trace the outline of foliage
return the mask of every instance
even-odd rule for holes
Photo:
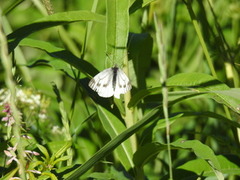
[[[240,165],[239,150],[240,146],[239,121],[240,108],[239,57],[239,10],[240,4],[236,1],[224,0],[212,1],[172,0],[168,1],[144,0],[68,1],[44,0],[42,1],[21,0],[17,1],[0,1],[0,42],[1,54],[0,79],[1,87],[0,91],[1,121],[0,125],[1,137],[1,149],[0,153],[1,179],[84,179],[88,178],[99,179],[196,179],[200,178],[225,179],[238,179],[240,175]],[[89,80],[99,72],[115,65],[124,70],[130,79],[133,87],[131,91],[121,96],[121,99],[99,97],[88,85]]]

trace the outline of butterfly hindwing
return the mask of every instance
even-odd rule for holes
[[[118,69],[116,80],[116,83],[114,95],[116,98],[120,98],[120,94],[124,94],[131,89],[131,85],[129,79],[124,72],[120,69]]]
[[[109,97],[113,96],[114,92],[113,90],[112,83],[113,74],[111,68],[109,68],[99,73],[95,76],[93,78],[89,83],[89,87],[90,87],[100,95],[98,96],[105,97]]]
[[[120,98],[120,94],[124,94],[125,93],[131,89],[131,85],[129,79],[121,69],[117,67],[112,67],[114,68],[110,68],[106,69],[99,73],[95,76],[93,78],[89,83],[89,87],[90,87],[95,91],[97,92],[99,96],[107,98],[113,96],[119,99]]]
[[[105,98],[113,96],[114,92],[113,86],[112,85],[112,81],[113,77],[112,72],[109,72],[108,75],[109,76],[107,76],[103,79],[100,81],[101,86],[98,88],[96,92],[100,95],[99,96],[103,97],[107,97]]]

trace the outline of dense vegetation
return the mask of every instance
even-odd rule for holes
[[[90,0],[61,1],[57,0],[14,0],[10,1],[4,0],[0,2],[0,48],[1,52],[0,81],[1,136],[0,163],[1,179],[109,179],[185,179],[238,179],[240,175],[240,106],[239,71],[240,3],[236,0]],[[125,71],[131,82],[133,88],[119,99],[101,97],[88,86],[89,81],[99,72],[116,65]]]

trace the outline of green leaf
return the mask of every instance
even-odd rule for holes
[[[145,103],[149,102],[147,101],[154,102],[158,102],[158,104],[163,103],[161,102],[162,98],[161,96],[162,88],[160,87],[156,87],[154,88],[150,88],[145,90],[141,90],[135,94],[133,96],[130,101],[128,105],[129,109],[130,107],[134,107],[144,99]],[[188,98],[198,96],[206,93],[208,92],[202,92],[192,91],[188,90],[190,91],[176,91],[170,92],[168,93],[169,105],[170,106],[182,100],[184,100]],[[157,97],[159,98],[156,98]]]
[[[144,165],[156,157],[161,150],[163,150],[167,149],[167,147],[166,145],[162,145],[158,146],[158,144],[154,143],[148,143],[138,148],[138,150],[134,153],[133,157],[133,161],[136,167],[142,168]],[[157,130],[162,129],[166,127],[166,123],[165,119],[162,119],[161,121],[160,119],[154,127],[154,128],[152,133],[153,137]],[[179,114],[175,116],[170,118],[169,119],[170,124],[174,123],[176,119],[181,117],[182,115],[183,114]],[[146,135],[145,133],[144,135]]]
[[[135,153],[133,159],[135,166],[141,168],[150,161],[156,158],[160,151],[168,149],[166,145],[161,145],[157,143],[148,143],[143,146],[138,148],[138,149]]]
[[[110,135],[111,139],[115,138],[117,136],[122,132],[126,130],[126,128],[120,120],[113,114],[104,108],[100,106],[97,106],[98,110],[98,114],[101,121],[106,132]],[[123,142],[116,150],[117,155],[122,164],[125,168],[127,170],[131,168],[133,168],[132,156],[133,154],[130,141],[128,140],[127,140]]]
[[[106,2],[107,8],[106,19],[107,17],[106,23],[107,21],[107,31],[106,35],[107,45],[107,54],[108,54],[110,58],[110,62],[106,62],[108,63],[108,67],[113,65],[116,64],[119,66],[124,64],[123,60],[126,58],[126,50],[128,37],[129,27],[129,12],[128,14],[129,6],[129,0],[120,0],[122,1],[116,0],[107,0]]]
[[[87,177],[100,180],[102,179],[103,180],[109,179],[116,180],[128,180],[130,179],[125,177],[123,172],[119,172],[119,170],[117,170],[113,167],[111,166],[109,170],[109,172],[100,173],[96,172],[92,173]]]
[[[216,169],[221,169],[221,168],[217,160],[213,151],[207,146],[201,143],[200,141],[196,140],[186,140],[180,139],[170,144],[172,145],[172,146],[185,149],[192,149],[195,154],[200,158],[207,160],[207,161],[210,160],[213,164]]]
[[[66,50],[55,46],[47,42],[43,41],[26,38],[22,40],[20,44],[22,46],[26,46],[39,49],[42,50],[46,52],[51,56],[55,58],[58,58],[63,60],[67,63],[73,66],[85,74],[93,76],[98,73],[98,70],[94,68],[94,66],[88,62],[79,58],[75,56],[70,52]],[[60,68],[58,67],[62,65],[57,64],[55,68]],[[52,62],[51,65],[55,66],[54,62],[53,64]]]
[[[157,122],[153,129],[153,137],[155,135],[157,131],[166,127],[166,122],[164,119],[163,121],[161,120]],[[174,116],[169,118],[169,125],[172,125],[175,121],[177,119],[183,116],[184,113],[180,113]]]
[[[71,141],[56,141],[52,142],[49,142],[48,145],[51,150],[52,153],[54,153],[54,159],[59,157],[65,152],[66,152],[67,149],[71,147],[72,143]]]
[[[232,88],[228,90],[216,91],[213,92],[218,93],[224,95],[229,96],[236,99],[240,99],[240,88]]]
[[[156,0],[135,0],[135,1],[131,6],[129,12],[131,15],[133,13],[137,10],[146,6],[152,2]]]
[[[183,117],[194,116],[202,117],[206,117],[210,118],[208,117],[214,118],[228,124],[229,125],[236,128],[240,128],[240,124],[239,123],[227,118],[223,116],[213,112],[208,112],[209,111],[205,112],[184,112],[179,114],[183,114]]]
[[[222,168],[219,161],[218,160],[212,149],[211,149],[207,146],[201,143],[200,141],[196,140],[186,140],[180,139],[170,144],[172,149],[184,149],[193,151],[197,157],[202,159],[207,165],[209,170],[213,173],[214,172],[221,180],[223,177],[222,172]],[[166,144],[154,143],[149,143],[139,148],[137,152],[134,155],[134,163],[137,167],[141,168],[148,162],[156,157],[160,151],[165,150],[167,150],[167,146]],[[191,166],[195,169],[197,167]]]
[[[146,89],[146,83],[145,79],[150,67],[151,57],[153,44],[153,40],[151,36],[147,33],[138,34],[134,33],[130,33],[129,36],[128,48],[129,54],[129,60],[131,60],[132,64],[129,63],[130,67],[129,68],[129,76],[132,77],[131,80],[131,84],[135,86],[138,90],[142,89]]]
[[[214,174],[212,170],[209,166],[207,162],[202,159],[198,159],[190,161],[178,167],[177,168],[174,173],[175,176],[178,177],[183,176],[176,170],[184,170],[193,172],[197,175],[208,176],[213,176]],[[238,156],[227,156],[219,155],[217,156],[216,156],[218,161],[221,166],[221,170],[224,174],[231,175],[240,175],[240,160]],[[185,178],[187,178],[186,175]]]
[[[33,160],[35,161],[31,161],[29,165],[29,169],[36,169],[37,166],[45,166],[43,165],[47,162],[45,162],[38,160],[40,161]]]
[[[140,120],[134,125],[127,129],[109,142],[104,146],[97,152],[86,162],[81,166],[74,171],[71,175],[66,177],[66,180],[74,180],[82,175],[87,171],[96,163],[112,151],[123,142],[132,135],[140,129],[149,123],[153,123],[155,121],[160,119],[162,110],[160,112],[159,108],[155,108],[148,113]]]
[[[66,161],[72,158],[72,156],[63,156],[59,158],[54,161],[53,161],[52,165],[54,166],[55,165],[59,162],[64,161]]]
[[[9,172],[4,176],[0,178],[0,180],[9,180],[10,179],[18,172],[19,168],[20,167],[18,167],[14,169]]]
[[[131,99],[128,105],[129,108],[134,107],[142,100],[146,97],[151,95],[155,95],[156,94],[161,93],[161,87],[156,87],[158,88],[154,88],[143,90],[141,90],[135,94],[134,95]]]
[[[74,71],[75,69],[69,67],[67,63],[61,60],[55,59],[57,60],[50,61],[46,64],[50,65],[53,69],[58,70],[60,70],[64,72],[68,75],[73,78],[76,77],[73,75],[78,73],[75,71],[75,74]]]
[[[43,171],[41,175],[38,179],[40,180],[45,179],[49,179],[50,178],[52,180],[58,180],[58,179],[53,173],[46,171],[44,173]]]
[[[113,175],[111,173],[107,173],[107,172],[102,173],[94,172],[96,173],[91,173],[88,177],[92,179],[104,180],[109,179],[113,179]]]
[[[170,144],[172,145],[172,146],[185,149],[192,149],[196,156],[203,159],[209,164],[212,169],[212,170],[218,178],[223,180],[224,179],[223,175],[221,171],[221,167],[212,149],[206,145],[202,144],[200,141],[196,140],[188,140],[186,141],[182,139],[180,139],[174,142]]]
[[[167,85],[177,87],[175,86],[184,87],[190,87],[200,92],[204,92],[209,93],[208,96],[213,99],[217,102],[225,105],[232,109],[234,111],[238,113],[240,113],[240,98],[239,96],[235,96],[233,97],[228,94],[228,95],[217,92],[218,91],[230,90],[230,89],[227,85],[223,83],[211,76],[206,74],[200,73],[183,73],[175,75],[167,80]]]
[[[49,161],[50,157],[48,152],[46,148],[43,146],[39,144],[36,144],[38,148],[44,155],[46,159],[46,161]]]
[[[10,51],[11,53],[21,40],[28,36],[32,33],[44,29],[60,25],[81,21],[92,21],[104,23],[105,21],[105,17],[99,14],[93,13],[89,11],[70,11],[68,12],[62,12],[47,16],[36,21],[28,25],[26,25],[18,29],[7,36],[9,43],[9,53]]]
[[[7,6],[3,7],[2,14],[2,15],[6,15],[7,14],[20,4],[25,0],[15,0],[13,1],[8,1],[8,2]]]
[[[213,77],[209,75],[200,73],[182,73],[171,77],[167,80],[167,84],[169,87],[176,87],[189,88],[193,91],[177,91],[169,92],[169,105],[172,105],[176,103],[187,99],[193,97],[201,95],[201,97],[213,98],[217,102],[226,105],[234,111],[240,114],[240,89],[236,88],[230,88],[225,84],[219,81]],[[141,100],[149,96],[155,95],[161,92],[161,87],[154,88],[140,91],[134,95],[128,105],[129,107],[133,107],[137,105]]]
[[[67,149],[68,149],[72,146],[72,142],[70,141],[65,141],[64,145],[57,151],[54,151],[56,158],[60,157],[61,155],[67,151]]]

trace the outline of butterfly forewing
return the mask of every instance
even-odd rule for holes
[[[100,87],[103,86],[103,79],[104,81],[105,82],[104,78],[105,80],[109,75],[109,69],[107,69],[99,73],[91,79],[88,85],[95,91]]]
[[[118,69],[115,86],[115,90],[114,95],[116,98],[120,98],[120,94],[124,94],[131,89],[131,85],[129,80],[125,73],[120,69]]]
[[[90,87],[95,91],[97,92],[99,96],[104,97],[110,97],[114,95],[114,97],[119,98],[120,98],[120,94],[124,94],[125,93],[131,89],[131,85],[129,80],[128,78],[122,70],[116,67],[112,67],[114,68],[109,68],[99,73],[95,76],[93,78],[89,83],[89,87]]]
[[[100,95],[98,96],[105,97],[109,97],[113,96],[114,92],[113,85],[112,86],[113,77],[112,72],[109,72],[108,76],[106,76],[103,80],[102,78],[100,82],[99,80],[99,84],[100,84],[102,85],[98,88],[97,88],[96,92]]]
[[[112,81],[113,75],[112,68],[109,68],[99,73],[95,76],[94,77],[89,83],[89,87],[90,87],[100,95],[98,96],[105,97],[109,97],[113,96],[114,93],[112,85]]]

